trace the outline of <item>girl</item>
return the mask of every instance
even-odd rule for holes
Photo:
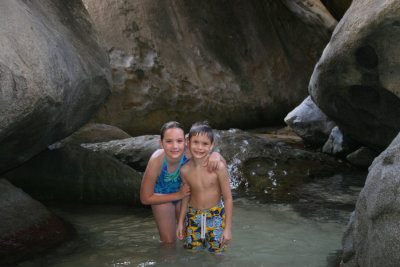
[[[173,243],[176,238],[176,222],[181,206],[180,200],[185,197],[190,195],[190,187],[186,184],[181,184],[181,179],[179,175],[180,167],[187,162],[191,155],[185,148],[185,141],[184,130],[178,122],[172,121],[165,123],[161,129],[161,139],[159,142],[161,149],[156,150],[151,156],[143,177],[140,192],[140,198],[142,203],[146,205],[151,205],[158,229],[161,241],[165,243]],[[225,162],[218,152],[213,152],[208,163],[208,169],[212,170],[217,168],[220,161]]]

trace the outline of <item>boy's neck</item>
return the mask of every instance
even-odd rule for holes
[[[206,159],[206,156],[205,156],[201,158],[196,158],[192,157],[193,162],[195,166],[202,166]]]

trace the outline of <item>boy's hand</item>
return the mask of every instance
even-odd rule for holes
[[[185,197],[190,195],[191,194],[190,187],[187,183],[182,183],[182,184],[178,192],[178,193],[180,197],[179,199],[181,199]]]
[[[221,237],[220,241],[221,245],[222,246],[226,244],[229,244],[230,243],[232,239],[232,235],[230,230],[226,229],[224,229],[224,230]]]
[[[183,225],[179,223],[177,228],[177,232],[175,233],[177,233],[177,237],[179,240],[183,240],[184,236],[184,229]]]

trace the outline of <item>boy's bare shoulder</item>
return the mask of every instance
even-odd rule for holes
[[[218,175],[222,174],[227,173],[227,167],[224,163],[220,162],[218,164],[218,168],[215,170],[213,171]]]

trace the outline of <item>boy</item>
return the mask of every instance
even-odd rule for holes
[[[188,148],[193,156],[189,162],[181,167],[181,177],[183,183],[187,183],[190,187],[191,195],[182,199],[182,207],[180,211],[178,222],[177,237],[181,240],[186,236],[184,247],[190,250],[199,250],[205,245],[210,252],[218,253],[226,250],[225,244],[229,244],[232,238],[231,231],[233,204],[227,169],[222,162],[216,171],[210,172],[203,165],[204,160],[214,146],[213,133],[212,128],[206,123],[195,123],[190,130],[188,140]],[[224,202],[220,199],[222,194]],[[189,203],[189,207],[186,209]]]

